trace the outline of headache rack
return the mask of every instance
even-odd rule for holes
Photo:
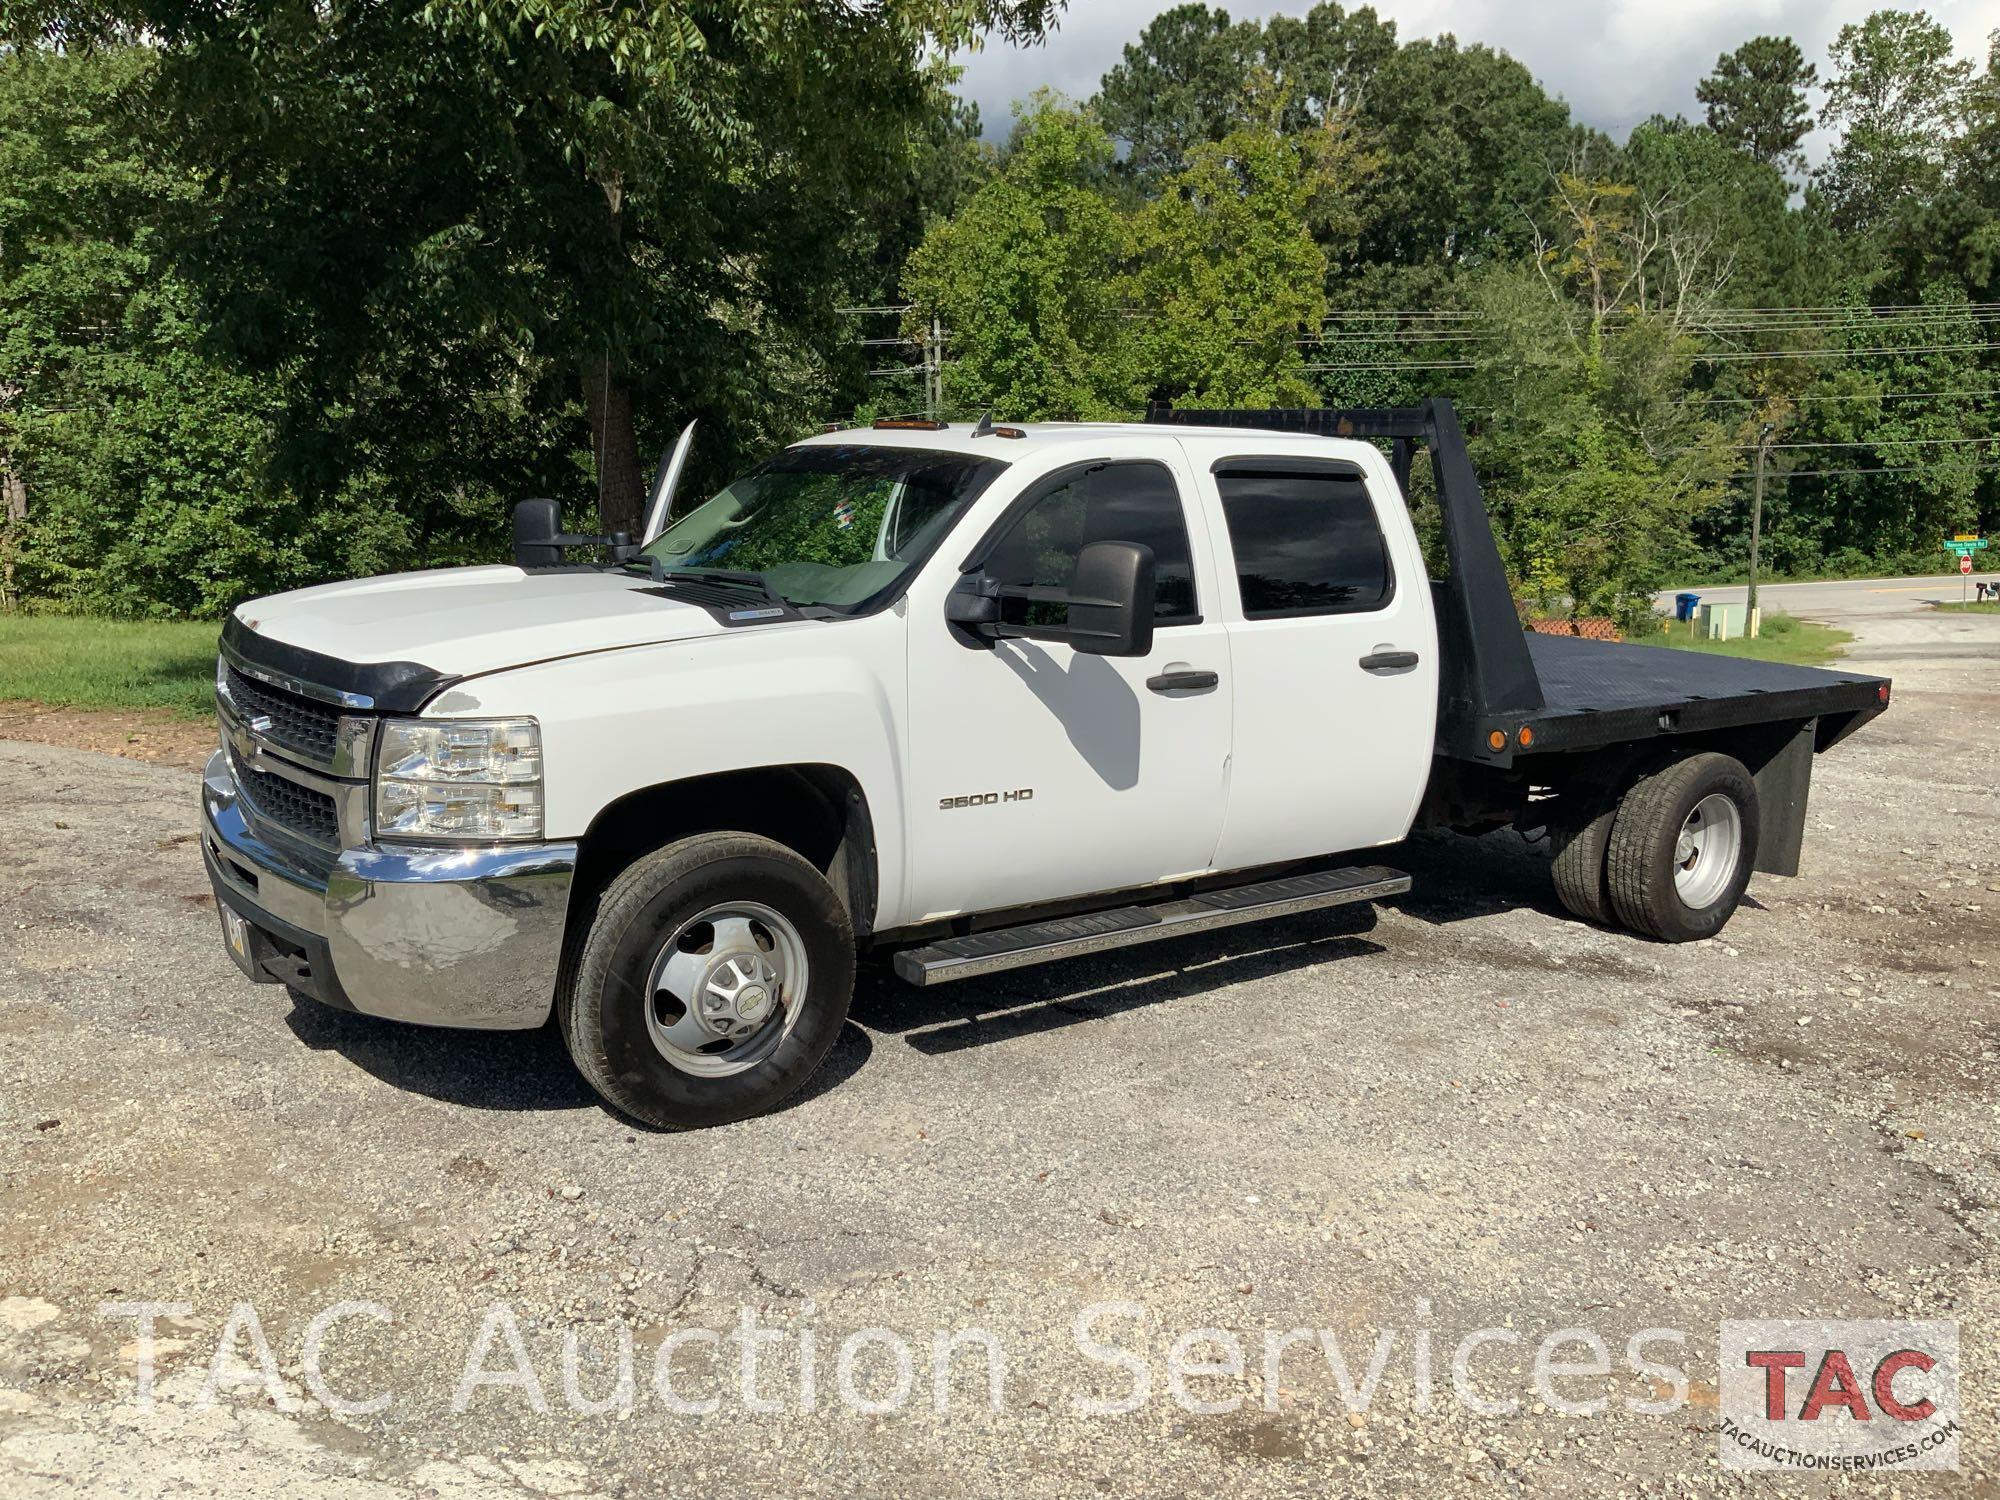
[[[1489,765],[1511,765],[1522,756],[1591,750],[1648,739],[1782,723],[1813,724],[1812,747],[1823,750],[1886,707],[1890,687],[1886,679],[1769,663],[1698,657],[1647,646],[1621,646],[1527,633],[1522,626],[1455,408],[1447,398],[1431,398],[1420,406],[1370,409],[1184,409],[1154,402],[1145,419],[1153,424],[1237,428],[1389,442],[1395,477],[1406,494],[1418,445],[1429,452],[1450,576],[1431,581],[1441,652],[1437,753]]]

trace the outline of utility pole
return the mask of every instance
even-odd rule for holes
[[[940,317],[934,314],[931,323],[925,351],[925,372],[927,417],[934,421],[939,418],[942,405],[942,334]]]
[[[1757,591],[1761,528],[1767,454],[1775,431],[1774,423],[1766,422],[1761,427],[1756,450],[1749,550],[1749,565],[1745,625],[1746,633],[1752,630],[1758,606]]]

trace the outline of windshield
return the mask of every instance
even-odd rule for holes
[[[974,498],[1006,467],[1003,462],[947,452],[871,445],[816,445],[787,449],[676,522],[643,551],[670,571],[757,573],[790,604],[859,614],[891,593],[920,565]]]

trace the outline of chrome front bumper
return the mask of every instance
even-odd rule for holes
[[[224,751],[218,750],[206,765],[203,789],[203,854],[217,900],[253,928],[248,954],[238,964],[258,982],[284,982],[336,1007],[412,1023],[486,1029],[525,1029],[542,1025],[552,1006],[577,847],[574,843],[474,847],[374,844],[342,849],[327,867],[262,835],[243,806]]]

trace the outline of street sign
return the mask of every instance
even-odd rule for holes
[[[1962,555],[1960,559],[1959,570],[1962,574],[1970,574],[1973,570],[1973,565],[1972,558],[1968,555]]]
[[[1962,557],[1966,557],[1975,552],[1987,549],[1990,544],[1986,538],[1970,535],[1961,535],[1943,543],[1945,548]]]

